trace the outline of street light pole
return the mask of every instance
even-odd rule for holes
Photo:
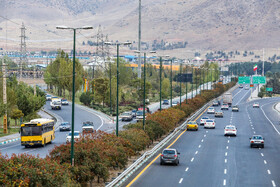
[[[192,97],[191,97],[193,100],[193,89],[194,91],[193,86],[194,75],[193,66],[192,67],[192,88],[191,86],[192,92]]]
[[[181,105],[182,101],[181,103],[182,89],[182,63],[180,63],[180,107],[181,109]]]
[[[73,70],[72,87],[72,120],[71,137],[71,165],[74,166],[74,124],[75,100],[75,73],[76,75],[75,68],[75,50],[76,30],[80,30],[83,29],[85,30],[92,29],[94,28],[90,26],[86,26],[79,28],[72,28],[65,26],[57,26],[56,29],[68,29],[73,30],[74,34],[73,40]]]
[[[111,59],[110,62],[110,115],[112,115],[112,93],[111,84],[112,86],[111,79],[111,67],[112,69],[111,64]]]
[[[197,95],[198,87],[198,83],[197,76],[198,74],[196,70],[195,69],[196,80],[195,78],[196,82],[196,97]]]
[[[160,57],[160,112],[162,109],[162,100],[161,102],[162,98],[162,92],[161,94],[162,88],[162,57]]]
[[[170,86],[171,84],[170,91],[170,96],[171,102],[170,103],[170,107],[172,107],[172,59],[170,64],[171,68],[170,79]]]
[[[144,78],[144,87],[143,102],[143,130],[145,130],[145,97],[146,89],[145,91],[146,77],[146,53],[144,53],[144,76],[143,74]]]
[[[117,101],[116,105],[117,103],[116,114],[116,136],[118,136],[118,130],[119,114],[119,105],[118,107],[119,103],[119,45],[121,44],[117,44],[117,96],[116,101]]]
[[[188,78],[187,76],[186,85],[186,103],[187,105],[188,93]],[[188,76],[188,69],[186,67],[187,72],[186,73]]]

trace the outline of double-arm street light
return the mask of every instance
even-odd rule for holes
[[[143,85],[144,83],[143,88],[143,130],[145,130],[145,112],[146,106],[145,108],[146,100],[146,95],[145,97],[146,93],[146,53],[148,52],[143,52],[144,54],[144,64],[143,77],[144,75],[143,80]],[[136,51],[134,52],[139,54],[142,52],[140,51]],[[155,53],[155,51],[151,51],[148,53]]]
[[[103,43],[106,45],[116,45],[117,47],[117,96],[116,101],[117,99],[116,106],[117,106],[116,111],[116,136],[118,136],[119,119],[119,107],[118,109],[119,101],[119,46],[122,45],[130,45],[131,43],[132,42],[117,43],[107,42]]]
[[[75,68],[75,51],[76,45],[75,47],[76,34],[76,30],[86,30],[93,29],[93,27],[91,26],[86,26],[75,28],[64,26],[57,26],[56,29],[62,29],[73,30],[74,34],[73,41],[73,70],[72,87],[72,120],[71,137],[71,165],[74,166],[74,118],[75,100],[75,73],[76,75]]]

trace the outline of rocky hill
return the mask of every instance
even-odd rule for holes
[[[155,40],[162,40],[172,42],[187,42],[186,48],[190,49],[211,50],[227,50],[238,49],[249,50],[265,48],[275,48],[279,47],[280,41],[279,33],[280,29],[280,2],[277,0],[264,1],[260,0],[199,0],[142,0],[142,40],[151,43]],[[62,40],[71,39],[71,33],[62,34],[55,30],[55,26],[62,24],[73,26],[92,25],[96,28],[100,23],[105,29],[104,34],[109,34],[110,39],[124,41],[128,40],[137,42],[138,34],[138,1],[132,0],[46,0],[43,1],[39,0],[0,0],[1,7],[0,8],[1,16],[6,16],[13,21],[19,23],[24,22],[27,27],[30,40]],[[20,34],[19,25],[8,22],[8,35],[9,41],[15,42]],[[84,37],[80,42],[85,41],[96,34],[97,29],[86,34],[88,38]],[[5,31],[5,20],[0,18],[0,27]],[[56,48],[60,47],[55,43],[47,43],[45,46]],[[5,32],[0,32],[0,40],[4,38]],[[35,42],[30,42],[30,45],[37,46]],[[38,47],[43,45],[37,44]]]

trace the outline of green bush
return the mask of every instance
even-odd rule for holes
[[[93,94],[89,92],[83,92],[80,97],[80,102],[87,106],[89,106],[93,99]]]

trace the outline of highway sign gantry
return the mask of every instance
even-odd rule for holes
[[[250,78],[251,77],[243,76],[244,77],[239,76],[238,79],[238,83],[241,84],[250,84],[251,83]]]
[[[253,76],[253,84],[266,84],[266,77],[264,76]]]

